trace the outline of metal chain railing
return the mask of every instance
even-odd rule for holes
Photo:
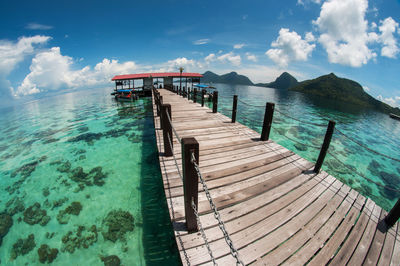
[[[218,265],[216,262],[215,258],[212,253],[212,251],[209,245],[209,243],[202,225],[200,220],[196,206],[194,203],[193,199],[192,197],[191,204],[192,208],[196,217],[198,227],[201,233],[202,237],[204,241],[209,254],[212,260],[214,265]]]
[[[369,151],[376,154],[384,157],[395,161],[400,162],[400,159],[395,158],[371,149],[366,146],[363,144],[357,141],[352,138],[351,138],[342,132],[338,129],[336,127],[335,131],[339,133],[341,135],[353,142]]]
[[[322,127],[326,127],[326,125],[316,123],[308,122],[301,120],[284,113],[280,111],[278,110],[280,109],[275,108],[275,111],[284,116],[294,120],[301,123],[310,125]]]
[[[194,166],[198,176],[203,186],[203,188],[212,210],[214,214],[215,219],[218,221],[218,225],[224,236],[224,238],[230,249],[231,254],[236,260],[236,264],[239,265],[244,265],[244,263],[240,260],[238,252],[236,248],[235,248],[231,239],[228,232],[226,231],[225,226],[222,220],[215,204],[213,201],[209,191],[205,182],[202,176],[198,165],[197,165],[195,157],[193,151],[191,154],[191,162],[192,162]]]
[[[355,173],[361,177],[365,178],[368,181],[373,183],[378,186],[383,188],[386,189],[396,192],[400,192],[400,190],[387,186],[384,185],[369,178],[363,174],[354,169],[350,168],[349,166],[334,155],[328,150],[328,154],[343,165],[349,170],[354,173]]]
[[[166,112],[167,116],[167,118],[175,135],[178,140],[178,141],[181,145],[181,139],[177,132],[173,126],[171,119],[168,112]]]

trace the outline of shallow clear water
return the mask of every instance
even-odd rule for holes
[[[116,254],[124,265],[155,265],[159,264],[178,265],[180,262],[169,218],[159,169],[150,98],[144,98],[132,103],[121,104],[113,101],[109,90],[96,90],[75,92],[47,98],[20,106],[1,110],[0,125],[0,213],[7,213],[12,216],[13,224],[2,240],[0,248],[0,259],[2,264],[11,265],[31,265],[40,264],[38,250],[44,244],[59,251],[53,265],[103,265],[101,258]],[[29,234],[34,234],[34,241],[27,241]],[[116,228],[124,228],[124,231],[112,231]]]
[[[336,129],[348,136],[347,138],[335,130],[330,147],[322,168],[334,176],[371,199],[388,211],[400,197],[400,162],[377,154],[357,144],[352,139],[373,150],[400,160],[400,121],[391,119],[388,115],[337,103],[319,98],[311,98],[299,93],[252,86],[236,86],[224,84],[213,84],[218,88],[219,96],[219,111],[231,118],[232,101],[233,95],[237,94],[239,98],[237,120],[257,131],[261,132],[262,123],[264,115],[266,102],[275,102],[275,109],[270,138],[276,142],[293,151],[312,162],[316,162],[325,134],[329,120],[336,121]],[[311,125],[301,122],[314,123],[316,125]]]

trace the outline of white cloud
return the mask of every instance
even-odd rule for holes
[[[206,44],[210,42],[210,39],[198,39],[200,40],[193,41],[193,44],[197,45],[201,45]]]
[[[51,37],[47,36],[36,35],[32,37],[21,37],[16,43],[8,41],[0,41],[0,74],[7,75],[15,68],[17,64],[24,60],[26,56],[33,53],[35,49],[34,44],[42,44],[47,42]]]
[[[211,61],[212,62],[216,60],[216,55],[214,53],[210,53],[209,55],[204,58],[205,61],[208,65]]]
[[[291,32],[286,28],[281,28],[277,40],[273,41],[271,45],[274,49],[270,49],[265,53],[269,58],[277,64],[282,67],[287,67],[290,61],[306,61],[308,57],[312,52],[315,47],[315,44],[310,44],[310,41],[315,37],[310,33],[306,33],[306,40],[303,40],[301,36],[296,33],[295,31]]]
[[[382,95],[378,95],[376,98],[381,101],[393,107],[399,107],[400,105],[400,98],[399,96],[391,97],[384,98]]]
[[[384,20],[380,22],[379,30],[381,33],[379,37],[379,42],[383,44],[383,46],[381,50],[381,55],[384,56],[391,58],[396,58],[397,53],[399,53],[399,48],[397,45],[397,41],[394,36],[394,34],[399,28],[399,24],[390,17],[389,17]]]
[[[218,60],[222,62],[229,62],[234,66],[239,66],[241,63],[241,59],[240,55],[236,55],[232,52],[228,52],[230,53],[223,54],[217,57]]]
[[[316,4],[320,4],[321,2],[321,0],[298,0],[297,3],[297,5],[301,5],[305,6],[307,3],[311,2]]]
[[[254,61],[252,62],[257,62],[258,61],[256,56],[255,55],[250,53],[246,53],[246,56],[247,60]]]
[[[240,49],[244,47],[246,45],[242,43],[243,44],[236,44],[232,47],[235,49]]]
[[[52,38],[48,36],[37,35],[30,37],[23,37],[19,38],[17,42],[7,41],[1,40],[0,43],[0,96],[2,101],[6,98],[11,98],[13,88],[12,88],[9,80],[7,80],[8,75],[15,69],[17,65],[21,62],[29,55],[34,53],[37,45],[46,43]]]
[[[368,23],[365,18],[365,14],[368,7],[368,0],[328,0],[322,4],[320,15],[316,21],[312,23],[317,26],[321,34],[318,40],[323,46],[328,54],[328,58],[331,63],[337,63],[354,67],[359,67],[366,63],[377,55],[368,48],[367,43],[371,40],[367,32]]]
[[[59,47],[54,47],[48,50],[38,53],[32,60],[30,68],[30,72],[24,79],[21,85],[13,92],[14,96],[19,96],[28,95],[51,90],[58,90],[64,88],[72,88],[93,86],[109,82],[112,77],[117,74],[127,74],[133,72],[137,67],[135,63],[130,61],[121,64],[116,60],[105,59],[96,65],[93,70],[88,66],[85,67],[79,70],[73,70],[73,60],[71,57],[62,55]]]
[[[365,86],[363,86],[363,90],[367,92],[370,92],[371,89],[369,87]]]
[[[27,29],[36,30],[48,30],[53,28],[53,26],[46,25],[37,23],[28,23],[25,28]]]

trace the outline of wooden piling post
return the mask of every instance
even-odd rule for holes
[[[197,90],[198,89],[194,88],[193,93],[193,102],[196,103],[197,101]]]
[[[214,91],[213,96],[213,113],[217,113],[218,105],[218,91]]]
[[[267,102],[265,112],[263,124],[261,136],[261,141],[267,141],[269,138],[272,122],[274,110],[274,103]]]
[[[201,93],[201,106],[204,107],[204,100],[206,91],[204,88]]]
[[[389,228],[393,226],[400,217],[400,199],[399,199],[394,206],[387,215],[384,219],[384,220],[386,224]]]
[[[232,116],[232,123],[235,123],[236,122],[237,106],[238,96],[236,95],[233,96],[233,101]]]
[[[329,121],[328,127],[325,136],[324,141],[322,145],[320,153],[314,168],[314,173],[319,173],[323,162],[324,160],[329,147],[330,143],[333,133],[335,125],[335,122],[333,121]]]
[[[161,121],[163,133],[164,147],[164,155],[168,157],[173,155],[173,141],[172,130],[172,126],[169,121],[167,115],[167,113],[172,120],[171,113],[171,105],[169,104],[162,104],[161,107],[161,115],[162,123]]]
[[[191,153],[193,152],[195,156],[197,165],[199,162],[199,144],[195,138],[182,138],[182,154],[183,179],[184,193],[184,199],[185,211],[186,225],[188,232],[197,232],[198,230],[196,217],[191,204],[192,200],[198,210],[198,176],[195,168],[191,160],[192,158]]]

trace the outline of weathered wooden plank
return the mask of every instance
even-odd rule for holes
[[[353,229],[350,235],[345,242],[338,253],[334,258],[331,263],[334,265],[345,265],[348,261],[356,248],[363,234],[371,215],[374,204],[372,200],[368,199],[359,219],[358,220],[356,225]]]
[[[312,219],[309,223],[302,227],[300,227],[298,232],[291,238],[270,253],[260,259],[256,263],[256,265],[276,265],[280,264],[295,253],[295,252],[314,236],[316,233],[331,216],[336,210],[342,202],[344,198],[350,190],[348,186],[341,186],[339,191],[328,203],[325,208],[314,217]],[[342,183],[336,181],[333,185],[337,184],[339,185]]]
[[[316,254],[329,237],[336,229],[347,213],[350,209],[356,198],[358,193],[352,190],[347,196],[342,203],[339,208],[330,218],[318,231],[306,244],[299,248],[299,249],[294,255],[284,262],[285,265],[300,264],[304,264]]]
[[[377,226],[374,237],[370,246],[366,257],[363,264],[366,265],[376,265],[379,259],[385,238],[386,234],[385,234],[384,230],[386,230],[384,226],[386,226],[381,222],[380,222],[384,217],[384,212],[385,211],[381,210],[379,219],[377,225]]]
[[[399,223],[398,221],[395,225],[396,229],[396,240],[395,245],[394,247],[392,256],[390,265],[392,266],[396,265],[400,265],[400,236],[399,232],[400,228]]]

